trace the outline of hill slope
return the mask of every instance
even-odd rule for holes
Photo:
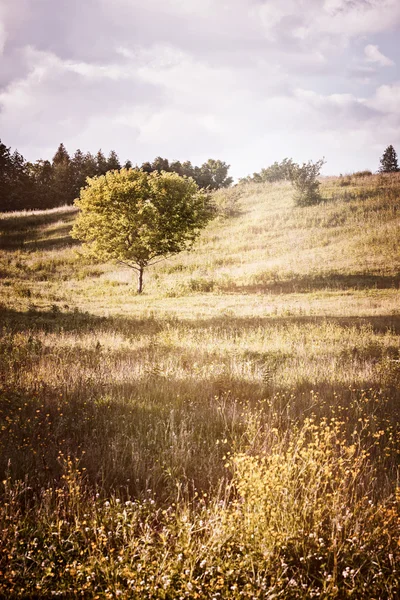
[[[399,522],[395,495],[399,452],[400,348],[400,180],[398,176],[350,177],[324,180],[322,206],[293,208],[291,187],[285,184],[240,186],[216,195],[221,214],[203,233],[194,250],[153,267],[146,275],[144,295],[135,295],[134,273],[111,264],[90,264],[68,234],[75,215],[72,207],[40,212],[1,215],[0,462],[3,484],[0,535],[0,597],[47,597],[53,595],[119,598],[274,598],[395,598],[398,592]]]

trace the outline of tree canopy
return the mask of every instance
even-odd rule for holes
[[[75,202],[80,210],[72,232],[73,237],[82,240],[86,251],[97,258],[105,260],[113,259],[136,270],[138,274],[138,292],[142,293],[143,283],[143,272],[146,267],[162,259],[190,248],[202,229],[212,217],[214,212],[208,196],[200,191],[194,180],[171,173],[155,171],[149,174],[142,170],[123,169],[119,171],[109,171],[103,176],[88,179],[88,186],[81,190],[80,198]]]

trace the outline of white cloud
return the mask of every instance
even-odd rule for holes
[[[364,52],[367,62],[380,64],[378,65],[383,66],[393,66],[396,64],[391,59],[387,57],[379,51],[379,46],[370,44],[364,48]]]
[[[380,112],[385,114],[397,116],[400,121],[399,105],[400,107],[400,82],[389,85],[383,85],[378,88],[372,98],[366,103],[371,107]]]
[[[244,175],[286,155],[300,161],[327,155],[330,172],[343,169],[342,163],[368,156],[397,123],[400,87],[384,77],[397,77],[397,67],[387,71],[377,68],[389,64],[379,49],[382,38],[400,26],[400,2],[393,0],[230,0],[148,0],[144,3],[121,0],[0,0],[5,9],[0,44],[4,46],[0,74],[0,128],[5,141],[33,159],[53,151],[61,140],[71,150],[113,149],[139,163],[160,154],[197,163],[213,155],[231,163],[235,175]],[[359,50],[365,46],[365,59],[360,63]],[[370,38],[375,43],[364,46]]]

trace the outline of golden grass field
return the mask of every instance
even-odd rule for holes
[[[400,175],[360,177],[354,175],[322,180],[322,205],[294,208],[290,184],[245,184],[214,195],[220,214],[204,231],[193,249],[147,269],[142,296],[136,294],[135,272],[117,265],[88,262],[69,233],[77,210],[70,206],[46,211],[0,214],[0,368],[0,465],[2,482],[0,516],[0,598],[251,598],[396,599],[399,593],[400,520],[398,471],[400,447]]]

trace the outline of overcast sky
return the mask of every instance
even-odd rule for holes
[[[199,164],[211,157],[228,161],[233,177],[244,176],[287,156],[299,162],[326,157],[325,174],[339,174],[365,168],[376,170],[385,147],[392,143],[400,154],[400,0],[0,0],[0,137],[6,145],[17,149],[29,160],[52,157],[61,140],[71,154],[78,148],[90,152],[116,150],[121,159],[139,163],[160,156]]]

